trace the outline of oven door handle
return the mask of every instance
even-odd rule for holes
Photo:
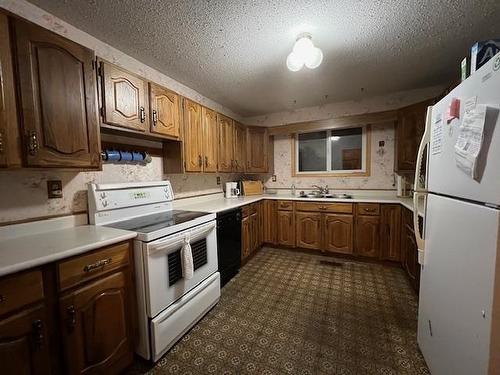
[[[148,249],[148,255],[156,255],[161,254],[165,252],[169,253],[174,250],[181,247],[187,237],[190,239],[190,242],[194,242],[208,235],[212,231],[216,228],[216,223],[215,221],[208,224],[179,233],[170,238],[166,238],[158,242],[153,243],[149,244]]]

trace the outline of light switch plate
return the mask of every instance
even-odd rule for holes
[[[276,175],[272,175],[272,182],[276,182],[277,178]]]

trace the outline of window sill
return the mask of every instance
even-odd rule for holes
[[[370,173],[366,171],[361,171],[359,172],[349,172],[345,173],[341,172],[292,172],[292,177],[369,177]]]

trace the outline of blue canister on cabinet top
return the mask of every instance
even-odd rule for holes
[[[471,74],[476,71],[499,52],[500,52],[500,39],[491,39],[489,40],[481,41],[474,44],[471,49],[471,61],[470,72]]]

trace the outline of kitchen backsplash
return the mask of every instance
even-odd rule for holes
[[[216,184],[216,174],[184,175],[180,174],[168,175],[163,174],[162,158],[154,156],[152,162],[146,166],[103,164],[103,170],[92,172],[77,172],[50,170],[39,171],[25,170],[0,171],[0,223],[31,219],[42,217],[75,213],[87,210],[87,183],[109,183],[133,181],[151,181],[165,179],[169,179],[172,184],[176,198],[221,192],[225,182],[238,179],[241,175],[221,174],[221,185]],[[59,179],[63,182],[63,198],[47,199],[47,185],[46,180]]]
[[[313,185],[327,185],[333,189],[391,189],[395,189],[394,180],[394,140],[395,134],[393,122],[381,124],[372,125],[371,146],[371,171],[370,176],[350,177],[292,177],[291,163],[292,161],[290,136],[283,136],[275,137],[274,144],[274,173],[278,179],[273,183],[271,175],[262,175],[258,177],[264,181],[267,188],[290,188],[293,183],[298,190],[309,188]],[[384,141],[384,147],[379,147],[379,141]]]

